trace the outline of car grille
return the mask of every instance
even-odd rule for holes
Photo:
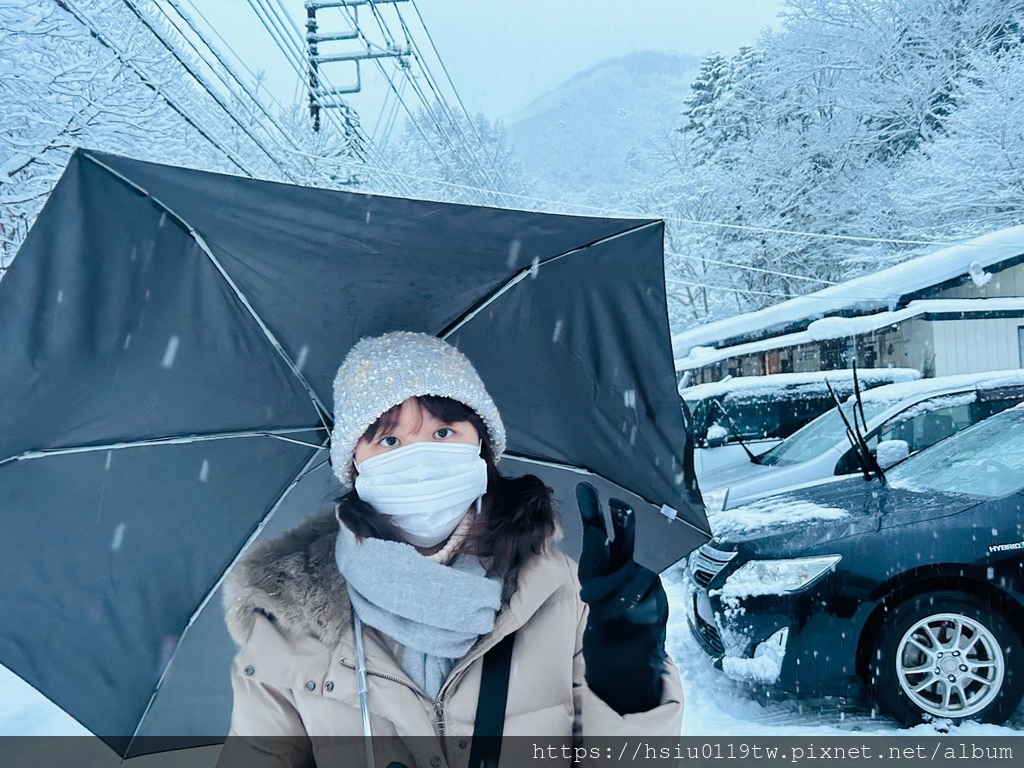
[[[693,624],[692,625],[695,632],[703,643],[714,655],[724,655],[725,647],[717,628],[704,621],[699,615],[695,615]]]
[[[718,550],[708,544],[704,544],[689,557],[689,568],[691,577],[695,583],[701,586],[707,586],[730,561],[738,554],[734,551],[729,552]]]

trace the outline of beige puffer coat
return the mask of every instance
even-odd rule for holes
[[[253,549],[234,569],[224,589],[228,628],[240,647],[232,672],[234,695],[231,732],[221,765],[240,766],[363,765],[361,740],[308,739],[304,736],[361,736],[362,726],[357,689],[350,605],[333,555],[338,523],[332,515],[313,518],[284,536]],[[392,653],[393,641],[369,627],[363,627],[372,733],[403,738],[376,740],[377,764],[384,767],[393,759],[407,766],[465,768],[468,760],[484,653],[509,633],[516,632],[509,685],[504,734],[508,736],[545,736],[578,741],[587,736],[678,736],[681,727],[682,692],[677,670],[669,659],[665,665],[661,705],[647,712],[620,716],[589,690],[585,681],[581,643],[588,607],[580,600],[575,562],[552,547],[548,553],[532,558],[518,573],[518,587],[500,611],[493,626],[455,666],[433,702],[406,677]]]

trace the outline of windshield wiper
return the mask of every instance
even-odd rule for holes
[[[852,368],[854,389],[856,400],[856,408],[854,412],[854,424],[858,440],[869,462],[869,470],[875,472],[881,484],[886,485],[885,474],[877,460],[877,456],[871,453],[865,438],[864,432],[867,428],[867,420],[865,415],[856,362],[854,361]],[[858,409],[860,414],[861,427],[857,429],[857,413]]]
[[[832,398],[836,405],[836,408],[844,424],[846,436],[857,458],[858,466],[864,475],[866,481],[871,479],[867,469],[867,464],[862,455],[861,448],[848,419],[842,407],[842,403],[836,394],[830,382],[826,378],[825,383]]]
[[[739,435],[739,431],[735,424],[722,403],[717,399],[713,401],[719,408],[722,414],[728,422],[730,430],[730,434],[743,449],[748,456],[750,461],[756,465],[761,465],[762,463],[759,457],[752,452]]]
[[[856,364],[853,365],[853,379],[856,399],[852,407],[853,421],[852,426],[833,387],[829,381],[825,380],[826,386],[836,405],[846,431],[846,435],[857,458],[858,464],[866,480],[870,481],[873,477],[877,477],[882,484],[886,483],[885,475],[877,461],[876,457],[872,454],[862,431],[866,428],[866,420],[858,380]],[[858,420],[858,407],[860,412],[860,420]]]

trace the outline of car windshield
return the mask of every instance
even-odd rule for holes
[[[837,444],[846,440],[846,429],[838,408],[835,407],[810,423],[758,458],[761,464],[783,466],[795,464],[813,459]],[[864,415],[869,421],[892,404],[885,401],[864,401]],[[851,424],[853,424],[853,404],[848,402],[843,405],[843,410]]]
[[[989,497],[1000,497],[1024,487],[1024,451],[1012,447],[1024,445],[1024,409],[1016,408],[993,417],[940,442],[887,472],[886,477],[892,486],[912,490],[939,491]]]

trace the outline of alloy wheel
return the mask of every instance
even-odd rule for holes
[[[979,621],[958,613],[940,613],[924,617],[910,626],[899,642],[895,659],[898,681],[905,695],[919,708],[936,716],[957,718],[969,716],[982,710],[998,696],[1004,678],[1005,666],[1003,653],[993,633]]]

